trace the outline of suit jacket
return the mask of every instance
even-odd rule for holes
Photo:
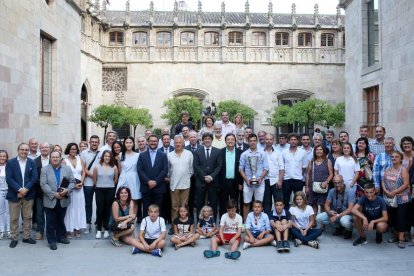
[[[55,194],[57,191],[57,186],[55,174],[53,168],[53,167],[50,163],[49,165],[41,169],[40,185],[43,192],[43,203],[44,207],[49,208],[54,208],[58,200],[55,198]],[[61,207],[64,208],[68,206],[70,202],[70,194],[74,188],[75,184],[75,179],[72,172],[71,168],[69,166],[62,164],[60,171],[60,181],[61,183],[64,177],[68,180],[69,184],[68,188],[69,190],[68,197],[64,197],[64,198],[60,200]]]
[[[168,172],[168,162],[167,155],[161,151],[157,151],[154,162],[154,166],[152,166],[150,155],[150,151],[148,150],[139,155],[137,167],[138,173],[140,180],[140,189],[141,193],[147,193],[151,192],[156,193],[166,193],[166,184],[164,180]],[[153,189],[149,189],[148,184],[148,180],[154,180],[157,184]]]
[[[240,157],[243,152],[243,151],[237,148],[235,148],[236,151],[235,160],[234,177],[235,183],[242,184],[243,184],[243,180],[241,176],[239,171],[239,167]],[[220,180],[225,180],[226,178],[226,152],[227,146],[226,148],[220,149],[220,157],[222,160],[222,164],[223,164],[222,168],[220,172]]]
[[[168,152],[171,152],[175,150],[175,147],[174,147],[170,145],[168,150],[170,151]],[[164,147],[162,147],[157,150],[157,151],[165,154],[164,149]]]
[[[196,177],[196,184],[200,185],[204,183],[204,176],[210,175],[213,179],[213,182],[217,182],[222,166],[222,159],[218,157],[220,157],[220,150],[212,146],[211,149],[209,160],[206,160],[204,145],[202,147],[195,151],[193,155],[194,156],[193,163],[195,173]]]
[[[18,190],[22,188],[23,179],[18,159],[16,157],[9,160],[6,165],[6,179],[8,186],[8,190],[7,194],[6,199],[12,202],[19,202],[18,194]],[[26,200],[30,200],[35,198],[36,194],[36,184],[38,180],[38,176],[36,167],[35,163],[31,158],[27,158],[25,171],[24,174],[24,187],[29,190],[25,197]]]
[[[38,180],[36,184],[36,197],[39,198],[43,198],[43,193],[40,186],[40,179],[42,167],[42,157],[41,155],[37,157],[34,160],[37,170],[38,176]]]
[[[188,150],[194,154],[195,151],[193,151],[191,145],[189,145],[185,146],[185,149]],[[196,150],[201,149],[199,148],[203,148],[203,146],[198,143],[196,145]]]
[[[243,141],[242,150],[241,148],[242,152],[246,151],[250,147],[248,143],[244,142]],[[237,148],[238,147],[237,142],[235,146]]]

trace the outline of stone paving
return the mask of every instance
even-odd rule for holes
[[[162,258],[156,257],[146,254],[131,255],[131,246],[116,248],[107,240],[96,240],[93,232],[78,239],[73,239],[69,245],[58,244],[58,250],[53,252],[49,249],[45,240],[39,242],[35,245],[22,244],[20,236],[19,243],[15,249],[9,249],[9,240],[0,240],[0,275],[54,275],[124,275],[128,274],[145,275],[160,275],[165,273],[171,275],[320,275],[332,274],[337,275],[413,275],[414,261],[414,246],[408,246],[404,249],[400,249],[394,244],[388,244],[386,240],[390,234],[384,235],[384,244],[376,245],[374,233],[369,233],[367,245],[354,247],[351,241],[331,236],[331,229],[327,229],[320,238],[320,250],[301,245],[298,249],[292,246],[291,253],[278,253],[273,246],[243,250],[240,259],[236,261],[224,259],[224,252],[229,249],[221,247],[221,257],[210,259],[204,258],[202,252],[209,247],[209,240],[199,240],[195,248],[187,247],[175,251],[169,242]]]

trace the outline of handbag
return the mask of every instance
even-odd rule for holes
[[[315,193],[325,194],[328,190],[328,187],[324,188],[322,188],[322,182],[318,182],[314,181],[312,186],[314,194]],[[314,162],[313,160],[312,167],[312,179],[314,179]]]
[[[121,231],[125,230],[130,229],[132,224],[131,222],[127,223],[126,228],[119,228],[119,224],[120,226],[121,222],[116,222],[114,221],[113,223],[108,225],[108,229],[113,232],[117,231]],[[119,201],[117,201],[118,205],[119,205],[119,209],[121,212],[122,216],[125,216],[125,214],[123,210],[122,209],[121,205]]]
[[[397,201],[397,197],[395,196],[391,198],[384,195],[383,197],[386,202],[386,203],[389,207],[393,207],[394,208],[398,207]]]

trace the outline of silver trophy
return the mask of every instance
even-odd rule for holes
[[[251,182],[254,186],[255,185],[259,184],[259,182],[256,177],[257,167],[257,165],[259,158],[258,156],[250,156],[246,158],[248,158],[248,162],[253,175],[252,174]]]

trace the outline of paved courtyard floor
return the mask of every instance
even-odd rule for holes
[[[400,249],[394,244],[388,244],[386,240],[390,233],[384,235],[384,243],[380,245],[375,244],[375,233],[368,234],[368,243],[363,246],[353,247],[351,241],[332,236],[328,228],[320,238],[320,250],[301,245],[298,249],[292,246],[291,253],[278,253],[273,246],[243,250],[240,259],[235,261],[224,259],[224,253],[228,248],[220,248],[222,254],[219,258],[207,259],[203,257],[202,251],[209,248],[209,240],[199,240],[195,248],[188,247],[174,250],[169,241],[162,258],[156,257],[146,254],[131,255],[131,246],[116,248],[107,240],[96,240],[93,232],[78,239],[73,239],[69,245],[58,244],[58,251],[52,251],[48,248],[46,240],[40,241],[35,245],[22,244],[20,236],[19,245],[13,249],[9,249],[9,240],[0,240],[0,275],[94,275],[208,275],[337,275],[414,275],[414,246],[408,246],[404,249]]]

